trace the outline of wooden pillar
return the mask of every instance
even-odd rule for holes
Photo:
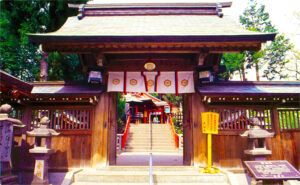
[[[278,160],[282,160],[284,159],[284,155],[282,143],[281,136],[280,128],[279,117],[277,107],[273,107],[271,114],[272,116],[272,121],[275,133],[275,138],[278,148],[275,148],[272,150],[273,155],[274,154],[274,152],[278,153],[278,158],[279,156]],[[274,151],[274,149],[278,150],[276,151]]]
[[[183,164],[186,165],[193,165],[193,132],[191,122],[191,116],[190,112],[192,108],[191,105],[192,104],[191,99],[192,94],[187,94],[183,95],[184,100],[183,101]]]
[[[26,131],[29,131],[31,126],[31,121],[32,107],[30,106],[26,106],[23,111],[22,119],[22,123],[26,125],[23,129],[22,127],[22,135],[20,147],[20,159],[26,159],[25,158],[26,148],[27,140],[27,136]],[[21,160],[20,163],[19,169],[23,170],[24,168],[25,170],[25,161],[23,160]]]
[[[42,52],[42,57],[40,61],[40,81],[47,81],[48,79],[48,63],[46,59],[47,59],[48,55],[48,53],[44,52]]]
[[[92,140],[91,155],[92,153],[91,160],[91,167],[107,166],[109,164],[115,164],[116,138],[116,99],[116,95],[113,93],[108,93],[106,92],[100,95],[98,104],[95,106],[94,115],[94,120],[92,124]]]
[[[188,165],[201,166],[205,165],[207,157],[207,153],[206,148],[207,148],[206,135],[202,133],[201,118],[201,113],[207,111],[205,104],[202,102],[201,97],[197,92],[193,94],[188,94],[184,95],[183,108],[183,124],[184,130],[183,128],[184,137],[183,135],[184,143],[184,165]]]
[[[108,151],[109,161],[109,165],[115,165],[116,163],[116,152],[117,154],[116,147],[116,143],[117,125],[117,93],[109,93],[110,97],[109,102],[110,100],[109,117],[109,123],[108,142],[108,146],[109,150]]]

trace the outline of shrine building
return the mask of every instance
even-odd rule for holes
[[[28,124],[25,130],[15,133],[15,149],[12,158],[15,170],[33,170],[33,159],[28,152],[34,141],[32,137],[26,135],[25,132],[36,127],[39,119],[46,115],[50,120],[49,127],[62,134],[52,139],[52,146],[55,152],[50,158],[49,169],[55,171],[67,171],[74,168],[93,168],[116,165],[117,151],[117,93],[131,94],[136,100],[129,101],[131,114],[140,114],[133,123],[149,123],[150,115],[158,115],[161,123],[166,122],[167,117],[164,112],[166,104],[159,106],[160,101],[151,96],[147,101],[147,93],[169,93],[183,96],[183,154],[182,165],[193,166],[205,166],[207,159],[207,145],[206,134],[202,134],[202,112],[212,111],[220,114],[218,134],[213,136],[213,165],[233,171],[244,171],[243,161],[247,159],[243,151],[247,148],[247,139],[238,136],[249,128],[251,118],[256,117],[260,120],[261,127],[275,133],[274,137],[267,139],[267,146],[273,152],[266,160],[288,160],[295,168],[300,169],[300,82],[240,82],[226,81],[216,76],[220,62],[223,53],[237,53],[245,51],[259,51],[263,43],[274,40],[276,33],[263,33],[246,30],[235,22],[227,15],[222,13],[222,9],[230,8],[231,2],[213,3],[112,3],[96,3],[92,1],[79,7],[79,16],[70,17],[60,29],[51,33],[36,33],[28,35],[30,42],[41,45],[44,52],[58,52],[78,55],[86,80],[73,82],[47,81],[47,76],[43,76],[44,81],[29,83],[22,82],[1,71],[1,103],[9,103],[14,107],[23,123]],[[25,159],[18,162],[20,154]]]

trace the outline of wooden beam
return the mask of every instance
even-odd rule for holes
[[[100,50],[102,54],[109,53],[121,52],[126,53],[139,52],[144,53],[151,52],[166,53],[166,51],[176,53],[180,53],[184,52],[189,53],[196,53],[196,55],[200,51],[204,49],[211,51],[220,53],[221,52],[240,52],[246,50],[256,51],[260,50],[261,44],[260,42],[252,41],[246,42],[160,42],[154,43],[150,42],[136,43],[50,43],[44,44],[44,51],[52,51],[69,52],[82,53],[93,52],[93,50]]]
[[[209,53],[203,52],[199,54],[198,55],[198,66],[203,66],[204,64],[204,62],[208,54]]]
[[[102,52],[98,52],[100,53],[94,54],[94,55],[96,59],[97,66],[103,67],[104,61],[105,61],[105,57],[103,53]]]

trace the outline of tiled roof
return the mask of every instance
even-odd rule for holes
[[[8,87],[19,91],[23,94],[30,95],[31,89],[32,91],[33,86],[11,75],[0,69],[0,85],[4,87]],[[1,89],[0,91],[1,93]]]
[[[224,95],[245,96],[252,95],[256,96],[265,95],[263,96],[272,95],[282,95],[295,96],[300,97],[300,82],[217,82],[219,83],[203,84],[200,86],[196,87],[197,90],[200,94],[205,95]]]
[[[76,17],[70,17],[67,21],[58,31],[44,34],[35,34],[33,35],[56,36],[200,36],[198,35],[207,36],[216,36],[245,35],[269,35],[265,33],[254,32],[244,29],[233,21],[229,16],[224,16],[222,19],[217,16],[180,15],[158,15],[154,16],[110,16],[90,17],[86,17],[80,20]]]
[[[46,96],[50,95],[54,96],[67,95],[87,95],[91,96],[94,95],[99,95],[105,91],[104,87],[97,85],[77,84],[70,84],[63,82],[35,82],[37,83],[32,83],[33,87],[31,93],[35,95]]]

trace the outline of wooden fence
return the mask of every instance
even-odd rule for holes
[[[50,170],[58,171],[63,170],[63,171],[74,168],[78,168],[91,167],[91,132],[94,115],[94,110],[92,106],[49,106],[47,107],[29,107],[24,109],[19,109],[15,112],[20,112],[24,115],[20,116],[16,113],[12,113],[19,119],[19,118],[28,125],[22,131],[15,134],[15,146],[12,154],[13,156],[13,163],[14,169],[27,170],[32,170],[34,167],[34,160],[33,155],[29,153],[29,149],[33,148],[34,142],[34,137],[30,137],[26,135],[26,130],[31,130],[39,126],[38,122],[44,115],[50,118],[49,128],[55,129],[60,135],[52,138],[52,142],[51,146],[56,152],[50,156],[49,166]]]
[[[281,131],[300,131],[299,122],[300,124],[300,108],[279,108],[278,110],[278,114],[280,126]]]
[[[240,106],[241,107],[236,106],[232,107],[228,106],[225,107],[221,106],[210,106],[208,111],[215,112],[216,112],[220,114],[219,121],[219,129],[220,135],[238,135],[250,128],[251,120],[251,119],[255,117],[259,119],[260,120],[261,128],[267,129],[268,130],[272,130],[273,126],[272,123],[271,110],[270,108],[262,107],[248,108],[250,107]]]
[[[268,148],[272,151],[272,155],[267,158],[271,160],[287,160],[300,170],[300,131],[299,127],[300,119],[300,108],[282,108],[258,106],[252,106],[251,108],[244,106],[208,106],[202,103],[200,96],[196,94],[185,99],[185,103],[187,108],[183,118],[185,157],[190,154],[191,164],[202,165],[206,164],[206,135],[201,133],[201,112],[206,111],[212,111],[220,113],[220,117],[219,134],[213,136],[213,165],[217,167],[236,169],[243,169],[242,161],[247,160],[247,156],[244,155],[244,151],[247,147],[247,139],[239,137],[239,134],[245,131],[249,126],[251,117],[258,117],[261,122],[261,126],[275,133],[275,137],[267,139]],[[110,143],[114,136],[113,133],[102,136],[94,132],[94,145],[92,139],[92,133],[96,126],[103,125],[98,130],[102,130],[115,129],[107,123],[114,123],[113,119],[100,111],[105,108],[107,100],[99,104],[99,111],[98,120],[107,119],[103,124],[96,124],[94,112],[96,109],[91,106],[74,106],[38,107],[27,107],[23,109],[17,109],[12,115],[28,124],[27,128],[15,136],[15,146],[12,154],[14,166],[18,166],[16,169],[20,168],[33,170],[34,160],[28,149],[33,147],[33,137],[26,136],[25,131],[36,127],[39,119],[43,116],[49,116],[51,121],[49,126],[62,134],[53,138],[52,147],[56,152],[50,157],[50,169],[61,170],[76,168],[91,167],[93,152],[93,147],[100,137],[106,138],[110,137]],[[96,143],[99,149],[103,146],[103,142]],[[103,151],[103,156],[106,155],[107,151]],[[192,128],[192,132],[185,132]],[[111,151],[114,145],[109,146]],[[110,107],[113,110],[114,105]]]
[[[244,169],[243,161],[250,159],[243,153],[247,148],[247,138],[243,138],[239,135],[244,132],[250,125],[250,121],[252,117],[258,117],[261,122],[261,127],[265,128],[269,131],[275,133],[274,138],[267,138],[267,148],[272,150],[272,154],[266,158],[269,160],[287,160],[298,169],[300,169],[300,146],[299,113],[300,109],[299,107],[289,108],[284,108],[268,106],[256,105],[254,104],[245,106],[235,105],[212,105],[204,103],[201,96],[197,94],[186,96],[184,96],[184,105],[183,109],[184,115],[183,127],[184,137],[184,164],[188,165],[193,164],[197,166],[206,166],[207,156],[207,147],[206,134],[203,134],[201,124],[201,112],[205,112],[212,111],[220,113],[219,135],[213,135],[212,151],[213,153],[213,166],[225,168],[239,171]]]
[[[41,118],[45,116],[46,116],[50,119],[49,128],[51,128],[57,130],[66,130],[70,131],[79,130],[89,130],[90,128],[90,123],[92,110],[91,108],[83,107],[63,107],[61,108],[50,107],[46,108],[36,108],[32,110],[32,115],[30,128],[32,129],[38,127],[38,123]]]

